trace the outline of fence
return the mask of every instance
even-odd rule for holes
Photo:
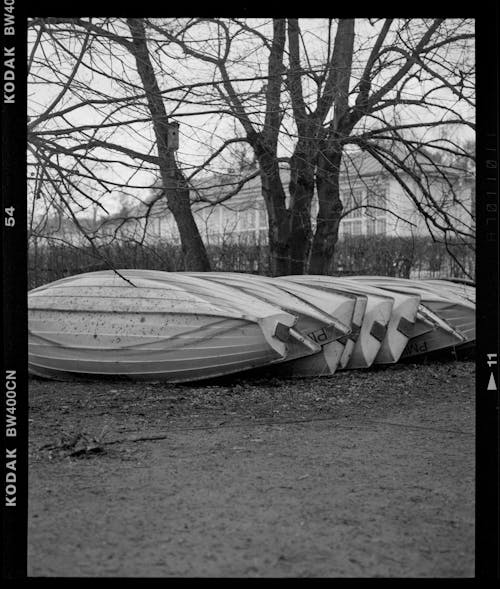
[[[449,244],[447,249],[444,244],[432,242],[429,238],[398,238],[379,236],[355,236],[338,241],[333,274],[365,274],[423,278],[439,276],[474,277],[474,252],[462,244]],[[28,253],[28,284],[30,289],[63,277],[85,272],[110,268],[139,268],[172,271],[183,270],[181,246],[164,243],[147,245],[126,241],[99,246],[99,255],[90,247],[77,247],[66,244],[31,243]],[[243,243],[231,243],[222,245],[209,245],[207,251],[213,270],[247,272],[269,275],[268,246]]]

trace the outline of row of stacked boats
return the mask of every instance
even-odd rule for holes
[[[339,277],[304,275],[273,278],[249,274],[221,272],[192,273],[123,269],[94,272],[68,277],[34,289],[28,293],[29,369],[32,375],[61,380],[89,378],[120,377],[182,383],[245,371],[258,371],[277,376],[318,376],[334,374],[338,370],[367,368],[373,365],[393,364],[404,358],[413,358],[441,350],[473,346],[475,341],[475,287],[471,284],[449,280],[417,280],[372,276]]]

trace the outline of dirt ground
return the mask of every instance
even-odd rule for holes
[[[308,380],[246,380],[242,377],[194,386],[109,381],[104,383],[60,383],[34,379],[30,381],[29,576],[182,577],[473,577],[474,573],[474,492],[475,470],[474,363],[470,361],[439,361],[420,365],[402,364],[382,369],[338,373],[331,377]]]

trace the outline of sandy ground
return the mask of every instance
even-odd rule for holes
[[[331,377],[311,380],[246,380],[240,377],[197,386],[112,382],[67,384],[34,379],[30,381],[29,576],[180,577],[472,577],[474,573],[474,364],[469,361],[449,361],[340,373]]]

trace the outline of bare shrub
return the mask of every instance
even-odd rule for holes
[[[467,277],[460,266],[466,269],[470,277],[474,275],[474,253],[462,244],[455,244],[452,257],[447,250],[451,245],[434,242],[427,237],[412,238],[377,236],[346,237],[339,242],[333,274],[360,274],[408,277],[421,277],[444,276]],[[28,248],[28,283],[30,289],[64,277],[81,273],[112,268],[118,269],[137,268],[170,271],[179,271],[183,269],[181,246],[164,242],[146,245],[130,241],[121,241],[99,247],[100,252],[109,263],[104,263],[90,246],[75,247],[68,244],[48,243]],[[262,244],[235,241],[209,245],[207,251],[213,270],[241,272],[270,275],[268,247]]]

